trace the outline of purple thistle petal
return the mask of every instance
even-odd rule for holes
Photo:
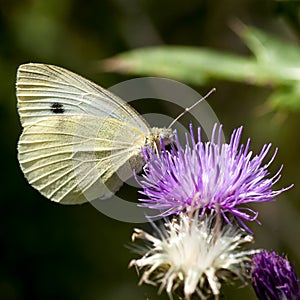
[[[292,186],[276,191],[272,191],[273,185],[280,179],[282,167],[272,178],[266,178],[269,174],[268,167],[273,161],[277,152],[277,148],[267,164],[262,165],[271,148],[271,144],[264,145],[259,154],[255,156],[249,151],[250,143],[250,138],[245,145],[240,145],[242,127],[233,131],[229,144],[221,144],[221,137],[222,127],[214,127],[211,142],[201,143],[201,132],[199,127],[196,140],[190,125],[191,144],[186,134],[186,144],[184,148],[180,145],[176,132],[175,137],[177,150],[173,145],[170,151],[166,151],[162,143],[161,148],[163,152],[143,151],[146,162],[144,178],[139,182],[143,189],[140,193],[148,198],[140,199],[142,206],[161,211],[157,215],[165,216],[192,209],[199,209],[200,216],[209,211],[220,212],[227,223],[232,223],[232,218],[239,222],[244,229],[249,230],[243,221],[253,221],[257,219],[258,213],[247,206],[248,203],[273,201],[275,197]]]
[[[252,277],[252,284],[257,296],[261,300],[300,300],[299,280],[294,269],[289,261],[280,256],[273,252],[262,251],[254,256],[252,260],[253,264]]]

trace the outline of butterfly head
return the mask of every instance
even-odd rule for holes
[[[148,136],[146,138],[145,147],[149,147],[153,150],[160,150],[161,148],[161,143],[166,146],[174,142],[174,133],[173,129],[169,128],[163,128],[153,127],[150,132]]]

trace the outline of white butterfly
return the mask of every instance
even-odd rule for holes
[[[18,144],[18,158],[23,171],[30,184],[46,197],[53,201],[65,204],[79,204],[99,198],[107,198],[117,191],[125,180],[132,176],[132,170],[140,170],[144,163],[141,148],[149,146],[156,149],[161,137],[167,144],[173,140],[173,131],[168,128],[150,128],[149,124],[129,105],[123,100],[92,82],[74,73],[59,67],[51,65],[30,63],[19,66],[17,74],[17,87],[18,109],[22,125],[24,129]]]

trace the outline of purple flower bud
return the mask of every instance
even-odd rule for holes
[[[254,256],[252,260],[253,264],[252,277],[252,284],[257,296],[261,300],[300,300],[299,280],[294,269],[289,261],[285,259],[273,252],[262,251]]]

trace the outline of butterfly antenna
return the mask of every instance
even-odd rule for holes
[[[212,88],[207,94],[196,102],[191,106],[187,108],[185,108],[185,110],[174,119],[168,127],[169,128],[171,128],[175,123],[176,122],[189,111],[192,109],[204,100],[209,97],[212,93],[216,91],[216,88]]]

